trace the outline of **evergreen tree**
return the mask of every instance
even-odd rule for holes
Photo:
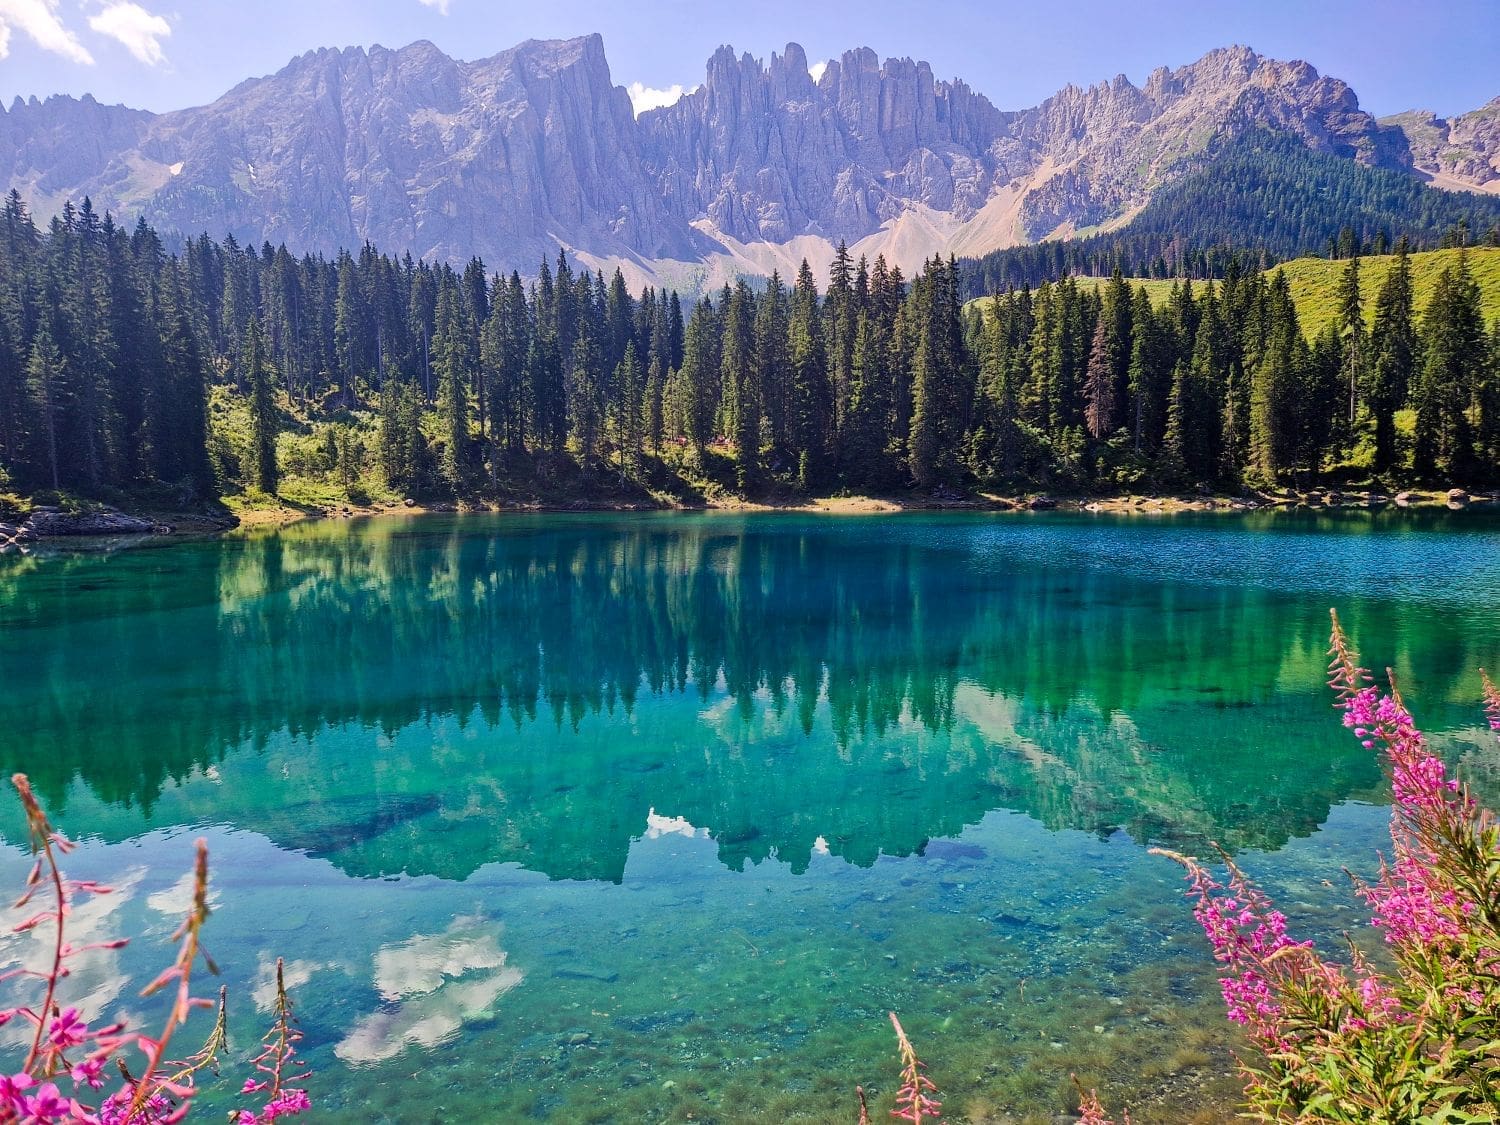
[[[1337,333],[1341,342],[1340,360],[1347,403],[1347,422],[1351,430],[1356,422],[1360,405],[1360,393],[1367,380],[1367,338],[1360,287],[1360,256],[1355,252],[1350,258],[1340,282],[1338,297]]]
[[[58,348],[48,324],[43,322],[34,339],[27,368],[28,387],[34,403],[34,415],[39,418],[42,443],[41,457],[47,468],[51,489],[58,490],[62,484],[60,452],[58,434],[60,420],[65,414],[69,394],[67,376],[67,361]]]
[[[1397,466],[1396,429],[1395,415],[1406,401],[1413,383],[1418,359],[1418,342],[1415,323],[1413,283],[1406,242],[1398,244],[1397,257],[1377,297],[1370,350],[1374,357],[1368,400],[1374,423],[1374,468],[1377,473],[1388,473]]]
[[[821,483],[828,466],[833,418],[831,394],[822,318],[814,278],[806,259],[801,265],[792,294],[789,320],[790,366],[788,420],[784,454],[797,462],[799,487],[806,489]],[[852,374],[854,385],[851,404],[851,414],[867,413],[870,393],[862,391],[872,357],[860,356],[856,342]],[[858,439],[858,430],[851,430],[851,437]],[[863,419],[858,424],[862,426],[869,420]]]
[[[265,355],[262,331],[258,318],[250,318],[243,334],[240,367],[240,379],[247,389],[250,411],[250,426],[249,483],[267,494],[275,495],[279,484],[279,470],[276,445],[279,428],[279,419],[274,397],[271,368]]]
[[[640,480],[645,439],[645,423],[644,412],[645,400],[644,373],[639,360],[634,340],[630,339],[626,343],[623,357],[616,369],[615,383],[619,390],[616,425],[620,454],[621,475],[632,480]]]
[[[444,481],[454,490],[462,490],[467,482],[471,466],[471,440],[469,390],[471,372],[466,310],[462,306],[458,286],[449,279],[442,287],[439,296],[435,331],[433,338],[433,358],[438,380],[437,404],[443,442],[440,470]]]
[[[755,351],[753,325],[755,298],[747,284],[742,280],[735,288],[723,311],[721,360],[723,427],[736,460],[737,485],[744,491],[759,482],[760,470],[762,402],[759,368]]]
[[[1116,413],[1114,358],[1110,347],[1109,326],[1105,317],[1100,316],[1092,342],[1086,373],[1084,392],[1086,401],[1085,422],[1090,436],[1096,441],[1104,439],[1112,432]]]
[[[968,400],[964,383],[967,374],[962,353],[963,337],[958,296],[956,265],[935,258],[913,289],[912,298],[917,324],[917,337],[912,369],[913,407],[907,464],[915,482],[924,487],[953,479],[957,474],[963,434],[967,431]]]
[[[1439,277],[1425,317],[1422,372],[1416,392],[1415,469],[1426,478],[1463,476],[1474,468],[1472,413],[1480,393],[1486,363],[1476,362],[1489,346],[1484,332],[1479,289],[1473,278],[1467,255],[1463,253],[1457,266],[1447,266]]]

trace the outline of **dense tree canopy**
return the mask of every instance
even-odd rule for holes
[[[759,291],[742,281],[684,310],[677,294],[649,288],[632,297],[623,278],[576,270],[564,252],[531,280],[384,256],[371,247],[332,260],[199,238],[172,255],[144,223],[128,234],[88,206],[68,207],[41,233],[13,193],[0,217],[0,470],[21,492],[72,491],[86,495],[168,486],[189,499],[249,487],[273,494],[288,476],[279,461],[293,435],[312,434],[324,472],[348,490],[368,472],[396,492],[482,497],[522,458],[570,457],[583,478],[651,483],[713,472],[742,491],[991,486],[1092,488],[1269,486],[1380,475],[1491,484],[1500,452],[1500,327],[1486,326],[1468,260],[1458,257],[1418,322],[1404,255],[1366,311],[1351,258],[1336,320],[1312,342],[1302,332],[1284,277],[1244,271],[1233,258],[1219,283],[1177,286],[1161,309],[1119,275],[1099,289],[1068,279],[1010,291],[963,308],[959,265],[934,258],[911,283],[882,259],[853,261],[841,247],[823,293],[805,263],[789,289],[776,275]]]

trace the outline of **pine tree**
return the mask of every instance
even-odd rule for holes
[[[935,258],[913,289],[912,299],[917,325],[916,348],[912,365],[913,410],[908,448],[908,466],[915,482],[924,487],[951,480],[958,474],[963,435],[967,430],[969,404],[964,385],[968,373],[965,369],[960,305],[957,294],[956,265]]]
[[[577,451],[579,463],[586,473],[594,473],[600,464],[604,433],[605,407],[601,351],[593,326],[584,320],[575,324],[573,349],[569,367],[568,398],[572,440]]]
[[[640,480],[645,439],[645,399],[644,374],[638,356],[634,340],[630,339],[626,342],[624,354],[615,372],[615,383],[618,389],[616,429],[619,444],[621,475],[631,480]]]
[[[1360,257],[1356,253],[1351,257],[1341,279],[1338,295],[1337,333],[1341,342],[1341,365],[1347,401],[1347,424],[1352,428],[1356,421],[1360,404],[1360,393],[1366,381],[1367,341],[1360,285]]]
[[[247,389],[250,411],[250,428],[249,482],[263,492],[274,496],[279,484],[279,470],[276,445],[279,428],[278,412],[275,404],[270,365],[265,355],[262,331],[258,318],[250,318],[243,334],[240,364],[240,379]]]
[[[436,325],[433,340],[433,356],[438,380],[437,405],[443,443],[440,471],[443,478],[450,488],[460,492],[466,486],[471,468],[471,443],[469,395],[471,372],[467,320],[457,285],[450,278],[443,285],[439,295]]]
[[[785,438],[785,454],[798,462],[799,487],[806,489],[820,483],[827,471],[832,429],[832,402],[822,318],[814,279],[809,264],[803,260],[793,289],[788,327],[790,342],[789,416]],[[856,354],[852,376],[855,386],[850,412],[857,415],[867,403],[860,402],[866,371],[861,369],[861,362],[868,366],[869,356],[861,360]],[[851,438],[859,438],[858,431],[851,430]]]
[[[1424,362],[1416,394],[1415,469],[1424,478],[1462,476],[1474,469],[1472,412],[1479,394],[1485,363],[1476,362],[1488,346],[1484,331],[1479,289],[1473,278],[1467,253],[1463,253],[1457,266],[1447,266],[1439,277],[1425,317],[1423,345]]]
[[[1374,468],[1377,473],[1386,474],[1396,467],[1397,459],[1395,414],[1406,401],[1413,383],[1418,360],[1418,342],[1415,323],[1413,283],[1405,239],[1398,244],[1396,261],[1391,268],[1376,300],[1375,320],[1369,348],[1374,357],[1368,400],[1374,420]]]
[[[1285,274],[1278,272],[1267,293],[1265,334],[1266,346],[1251,376],[1251,412],[1247,478],[1255,485],[1271,486],[1277,483],[1282,473],[1293,466],[1298,452],[1297,425],[1298,392],[1303,382],[1307,348],[1301,335]]]
[[[762,401],[759,368],[755,351],[753,323],[755,299],[747,284],[742,280],[735,288],[723,312],[721,366],[724,430],[736,460],[737,485],[743,492],[753,488],[759,482],[760,468]]]
[[[69,397],[66,360],[56,345],[50,326],[44,321],[34,339],[27,367],[28,388],[34,403],[34,415],[39,418],[42,442],[41,459],[48,471],[51,489],[60,490],[62,482],[58,431]]]
[[[1085,401],[1085,423],[1091,437],[1097,441],[1102,440],[1112,432],[1116,410],[1114,359],[1110,348],[1109,327],[1105,317],[1100,316],[1094,334],[1087,367],[1084,389]]]
[[[789,335],[790,312],[786,290],[778,273],[774,269],[764,291],[758,298],[753,329],[756,378],[761,391],[762,425],[769,432],[776,468],[785,468],[785,461],[797,462],[797,444],[792,432],[792,406],[793,360]]]

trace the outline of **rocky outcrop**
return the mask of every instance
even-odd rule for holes
[[[243,243],[284,242],[297,251],[336,252],[368,240],[387,250],[459,262],[477,253],[492,267],[528,271],[560,245],[579,250],[587,263],[621,262],[644,271],[663,261],[691,264],[729,255],[738,271],[764,270],[843,239],[909,267],[934,252],[977,253],[1018,242],[1124,220],[1217,140],[1258,127],[1290,132],[1313,148],[1384,167],[1420,169],[1445,185],[1496,174],[1496,104],[1452,122],[1378,122],[1361,109],[1350,87],[1302,62],[1279,62],[1242,47],[1215,50],[1187,67],[1155,71],[1139,88],[1123,77],[1085,89],[1070,86],[1030,110],[1003,112],[959,80],[939,80],[927,63],[852,50],[827,63],[816,81],[796,43],[765,63],[724,46],[711,57],[702,85],[673,105],[634,118],[626,91],[614,84],[599,36],[527,43],[475,63],[451,59],[431,44],[309,52],[274,75],[245,82],[208,106],[158,115],[68,97],[18,103],[0,114],[0,171],[45,217],[66,199],[87,195],[128,223],[141,214],[166,234],[231,233]]]
[[[370,240],[398,252],[461,262],[477,252],[495,265],[531,268],[560,244],[587,247],[597,253],[687,257],[702,241],[686,223],[665,221],[659,193],[643,171],[636,124],[626,91],[612,84],[600,37],[528,43],[476,63],[455,61],[424,41],[399,50],[323,50],[302,55],[276,75],[243,83],[208,106],[157,116],[65,98],[22,104],[0,118],[0,171],[44,209],[58,198],[87,195],[127,220],[139,214],[168,234],[227,233],[254,246],[265,240],[328,255]]]
[[[1473,188],[1479,190],[1500,192],[1500,96],[1481,108],[1448,121],[1428,111],[1415,110],[1381,120],[1383,125],[1400,129],[1408,141],[1414,166],[1444,186]]]
[[[915,205],[969,219],[993,191],[995,162],[987,153],[1006,125],[1004,115],[961,82],[938,82],[928,64],[905,59],[880,61],[870,49],[851,51],[829,63],[814,83],[802,47],[789,43],[784,54],[772,54],[769,66],[724,46],[710,59],[704,84],[672,106],[642,114],[640,125],[648,175],[658,183],[672,215],[682,221],[706,220],[713,230],[742,242],[784,242],[803,233],[856,242]]]
[[[34,542],[36,537],[29,527],[12,523],[0,522],[0,555],[17,550],[22,550]]]
[[[170,530],[162,527],[150,520],[125,514],[114,509],[104,508],[78,512],[66,512],[54,507],[39,506],[32,509],[27,521],[20,526],[20,531],[29,533],[29,538],[80,537],[93,536],[97,537],[156,534]]]

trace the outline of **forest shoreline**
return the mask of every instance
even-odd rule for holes
[[[96,533],[33,529],[28,521],[0,522],[0,554],[44,542],[86,543],[127,539],[211,537],[233,531],[285,527],[300,523],[380,517],[497,513],[534,514],[655,512],[734,512],[863,515],[942,511],[966,511],[1023,514],[1046,511],[1154,516],[1209,512],[1230,513],[1260,510],[1379,510],[1383,509],[1454,510],[1500,503],[1500,493],[1468,493],[1457,490],[1408,490],[1393,495],[1363,490],[1232,495],[1038,493],[1009,495],[985,492],[939,495],[905,494],[792,497],[781,500],[710,499],[696,504],[579,499],[569,502],[468,500],[456,502],[348,503],[314,507],[286,502],[219,505],[219,509],[170,510],[151,505],[98,506],[89,510],[141,523],[140,530]]]

